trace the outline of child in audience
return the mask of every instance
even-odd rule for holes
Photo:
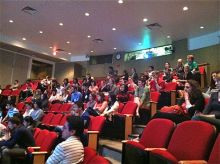
[[[6,109],[8,110],[6,116],[2,119],[2,123],[4,123],[4,122],[8,121],[8,119],[13,117],[16,113],[19,113],[18,109],[15,108],[14,105],[12,101],[8,101],[6,104]]]

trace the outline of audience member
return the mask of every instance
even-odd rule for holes
[[[32,113],[34,109],[33,108],[33,103],[31,102],[25,102],[25,112],[23,113],[23,117],[30,116],[31,115],[31,111]]]
[[[19,89],[20,85],[18,80],[15,80],[13,84],[11,85],[10,89],[15,90]]]
[[[15,108],[13,102],[12,101],[8,101],[6,105],[6,109],[8,110],[6,116],[2,119],[2,123],[8,120],[8,119],[13,117],[15,113],[19,113],[18,109]]]
[[[131,69],[131,76],[130,76],[134,83],[137,84],[138,80],[138,75],[135,68],[133,66]]]

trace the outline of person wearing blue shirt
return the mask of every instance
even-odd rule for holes
[[[8,118],[11,118],[15,115],[13,114],[19,113],[18,109],[17,109],[13,106],[13,102],[12,101],[8,101],[6,105],[6,109],[8,109],[7,115],[3,118],[2,123],[8,120]]]
[[[78,91],[78,87],[74,87],[74,90],[71,95],[71,102],[75,102],[73,103],[80,102],[82,100],[82,96],[81,92]]]

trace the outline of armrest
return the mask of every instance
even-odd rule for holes
[[[88,134],[99,134],[99,131],[87,131]]]
[[[35,146],[37,147],[29,147],[27,148],[31,148],[36,150],[38,150],[42,147]]]
[[[33,164],[45,164],[45,157],[48,152],[44,151],[40,151],[42,152],[34,152],[32,153],[33,157]]]
[[[125,143],[126,143],[130,140],[123,140],[120,142]]]
[[[146,148],[143,150],[148,151],[152,151],[156,149],[162,150],[166,151],[168,149],[164,148]]]
[[[178,164],[207,164],[207,161],[203,160],[186,160],[182,161],[179,161]]]
[[[133,117],[133,115],[131,114],[123,114],[127,117]]]
[[[154,115],[157,111],[157,106],[158,102],[152,101],[150,101],[150,109],[151,117],[155,116]]]
[[[128,118],[126,115],[125,120],[125,127],[124,136],[126,141],[128,138],[128,134],[129,136],[132,132],[132,118],[134,117],[129,116]]]

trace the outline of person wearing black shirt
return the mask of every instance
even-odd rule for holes
[[[12,160],[12,158],[22,156],[24,156],[26,151],[27,147],[34,146],[35,146],[35,142],[33,137],[30,131],[28,130],[23,126],[22,125],[20,119],[16,117],[13,117],[9,119],[8,124],[8,128],[12,131],[11,133],[11,137],[9,140],[0,142],[1,158],[1,163],[4,164],[10,164]]]

